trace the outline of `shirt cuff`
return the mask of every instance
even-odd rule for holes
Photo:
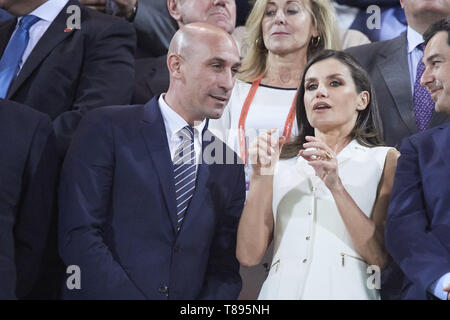
[[[438,298],[442,300],[447,300],[448,294],[448,292],[443,290],[443,288],[450,284],[450,272],[448,272],[441,277],[430,285],[429,290],[430,292]]]

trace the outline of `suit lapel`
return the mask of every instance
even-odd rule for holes
[[[417,128],[414,116],[413,107],[413,103],[410,83],[408,59],[407,58],[407,44],[406,31],[402,35],[393,41],[389,41],[385,47],[385,51],[378,56],[376,63],[384,80],[390,92],[393,97],[397,108],[402,119],[412,134],[417,132]]]
[[[15,27],[17,23],[17,19],[13,18],[3,22],[0,25],[0,57],[2,57],[8,43],[14,31]]]
[[[173,174],[173,166],[168,145],[165,128],[161,112],[157,101],[159,97],[155,97],[145,105],[145,113],[140,130],[157,173],[165,202],[168,209],[168,214],[173,226],[173,232],[175,233],[177,224],[176,217],[176,202],[174,181]]]
[[[70,0],[67,4],[61,11],[38,42],[30,54],[23,66],[16,79],[14,80],[8,93],[8,98],[10,98],[41,63],[52,51],[59,43],[77,31],[73,30],[69,32],[65,32],[66,26],[66,21],[68,17],[66,11],[68,6],[80,4],[76,1]],[[84,19],[82,10],[81,22]]]

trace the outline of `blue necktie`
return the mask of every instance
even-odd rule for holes
[[[19,69],[23,54],[27,46],[29,39],[29,30],[39,19],[38,17],[31,15],[27,15],[20,20],[18,28],[9,42],[0,61],[0,98],[6,98],[9,88],[15,77]]]
[[[177,232],[181,229],[184,217],[194,193],[196,180],[196,169],[194,143],[194,134],[193,130],[190,126],[186,126],[178,132],[182,142],[179,148],[176,150],[173,162],[174,172],[174,180],[176,193],[177,215]]]
[[[434,109],[434,102],[431,97],[427,89],[419,84],[423,73],[425,69],[424,63],[420,60],[417,66],[416,80],[415,80],[413,97],[414,111],[416,122],[419,132],[423,131],[427,129],[430,123]],[[423,56],[424,45],[422,42],[417,48],[422,51]]]

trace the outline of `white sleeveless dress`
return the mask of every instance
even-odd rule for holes
[[[285,160],[280,160],[276,168],[273,185],[274,245],[274,254],[269,274],[260,292],[259,299],[379,299],[379,291],[376,287],[376,278],[372,277],[372,271],[356,251],[344,224],[331,193],[322,181],[316,176],[313,168],[301,156]],[[362,211],[369,217],[372,213],[379,183],[383,172],[385,160],[389,147],[366,148],[353,139],[337,156],[339,174],[344,186]]]

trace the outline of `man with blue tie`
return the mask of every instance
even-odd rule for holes
[[[402,299],[435,299],[450,300],[450,159],[450,122],[414,135],[403,140],[397,168],[386,227],[386,247],[396,263],[400,266],[404,274],[404,278],[401,295]],[[435,103],[435,111],[450,115],[450,19],[445,19],[434,24],[424,33],[425,49],[423,60],[425,67],[420,83],[427,88]]]
[[[134,55],[136,36],[132,25],[122,19],[102,14],[84,7],[76,0],[0,0],[0,8],[12,14],[13,18],[0,22],[0,98],[13,101],[27,105],[49,116],[53,123],[60,155],[63,155],[81,118],[87,111],[97,107],[114,104],[129,104],[131,99],[134,75]]]
[[[67,299],[236,299],[241,289],[239,266],[235,254],[237,228],[245,198],[244,170],[236,154],[207,130],[208,118],[220,118],[230,96],[240,63],[237,46],[231,36],[221,29],[205,23],[192,23],[179,30],[171,41],[167,62],[170,75],[170,85],[167,93],[154,98],[145,105],[107,107],[92,111],[83,119],[68,151],[62,171],[59,194],[60,212],[59,236],[60,254],[66,265],[76,265],[81,269],[80,289],[65,287],[63,297]]]

